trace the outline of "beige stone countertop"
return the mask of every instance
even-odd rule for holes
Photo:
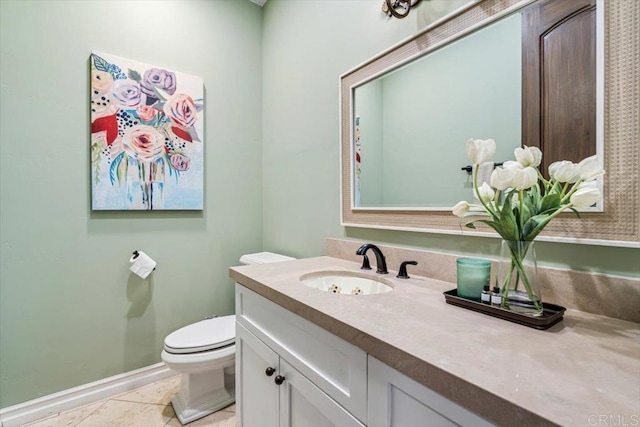
[[[556,424],[570,426],[640,425],[640,324],[572,310],[566,310],[563,321],[544,331],[531,328],[445,303],[443,292],[455,288],[455,284],[417,276],[406,280],[396,279],[394,270],[385,275],[361,271],[358,263],[325,256],[277,263],[231,267],[230,277],[250,289],[351,343],[417,381],[499,425],[511,426]],[[393,291],[375,295],[335,295],[301,285],[299,279],[303,274],[321,270],[358,272],[383,280],[395,287]]]

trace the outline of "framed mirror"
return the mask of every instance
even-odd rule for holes
[[[464,145],[468,138],[494,138],[498,145],[495,161],[513,160],[513,149],[522,143],[539,146],[551,157],[576,161],[587,156],[582,152],[574,159],[562,152],[555,154],[547,142],[557,114],[544,110],[546,101],[559,109],[560,101],[547,94],[537,94],[543,107],[536,110],[523,101],[531,87],[543,86],[527,77],[529,49],[523,46],[521,35],[531,31],[531,18],[523,19],[524,14],[534,15],[532,7],[542,8],[551,3],[547,0],[482,0],[474,1],[415,35],[341,76],[341,115],[342,225],[347,226],[472,235],[495,235],[490,229],[462,230],[458,218],[451,214],[451,206],[461,200],[472,200],[471,178],[462,168],[468,165]],[[633,19],[625,15],[625,1],[584,0],[586,13],[573,13],[571,25],[583,17],[597,21],[594,35],[595,67],[601,70],[590,101],[581,97],[584,91],[577,87],[569,98],[576,105],[589,107],[588,114],[593,114],[592,128],[580,127],[575,135],[562,135],[570,141],[591,137],[590,147],[603,159],[607,173],[602,181],[604,199],[592,212],[583,212],[579,221],[571,214],[564,214],[548,225],[539,239],[624,246],[638,246],[638,143],[629,139],[637,130],[638,106],[637,91],[631,90],[638,64],[629,64],[632,57]],[[581,52],[586,49],[563,37],[566,50]],[[567,75],[563,84],[577,80],[581,76]],[[613,85],[628,87],[630,91],[612,90]],[[631,191],[636,197],[624,198],[621,192]],[[558,44],[548,34],[545,42]],[[627,121],[634,116],[636,125]],[[616,108],[621,102],[626,108]]]

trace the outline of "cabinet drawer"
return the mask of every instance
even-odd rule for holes
[[[367,395],[367,356],[365,352],[306,320],[294,314],[237,283],[236,288],[236,311],[237,321],[260,339],[323,391],[360,420],[366,423]]]

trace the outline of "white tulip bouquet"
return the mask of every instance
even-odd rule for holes
[[[542,151],[536,147],[519,147],[514,150],[516,161],[506,161],[502,167],[495,168],[490,176],[489,182],[478,183],[477,174],[480,165],[491,160],[496,150],[495,141],[491,139],[483,140],[468,139],[466,146],[467,155],[474,165],[473,188],[479,204],[471,204],[463,200],[454,206],[453,213],[461,218],[482,216],[464,223],[467,228],[475,228],[476,221],[485,224],[492,228],[507,242],[513,242],[509,247],[511,252],[511,267],[501,284],[502,292],[502,307],[508,308],[507,296],[514,271],[517,278],[515,288],[521,281],[538,315],[542,313],[541,301],[535,297],[522,262],[529,247],[521,242],[532,242],[548,223],[561,213],[570,210],[580,217],[576,208],[591,206],[602,197],[596,179],[605,173],[597,156],[589,157],[578,163],[567,161],[556,161],[548,167],[549,179],[545,179],[539,169],[542,158]]]
[[[489,183],[484,182],[478,185],[477,178],[478,166],[490,160],[495,153],[496,145],[494,139],[478,140],[468,139],[466,148],[468,157],[474,163],[473,189],[480,204],[470,204],[463,200],[454,206],[453,213],[460,218],[475,215],[489,216],[489,219],[479,219],[467,222],[466,227],[475,228],[474,222],[481,222],[493,228],[503,239],[511,241],[532,241],[550,221],[564,211],[571,210],[579,216],[575,209],[590,206],[597,202],[602,195],[595,180],[606,172],[601,167],[597,156],[588,157],[577,164],[566,160],[552,163],[549,167],[549,180],[545,179],[538,168],[542,159],[542,152],[536,147],[517,147],[514,152],[516,161],[506,161],[502,167],[495,168],[491,174]]]

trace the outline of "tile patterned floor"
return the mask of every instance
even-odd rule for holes
[[[172,397],[178,390],[181,376],[177,375],[167,379],[150,384],[134,390],[51,416],[25,425],[24,427],[146,427],[182,427],[170,403]],[[189,427],[236,427],[235,404],[188,424]]]

